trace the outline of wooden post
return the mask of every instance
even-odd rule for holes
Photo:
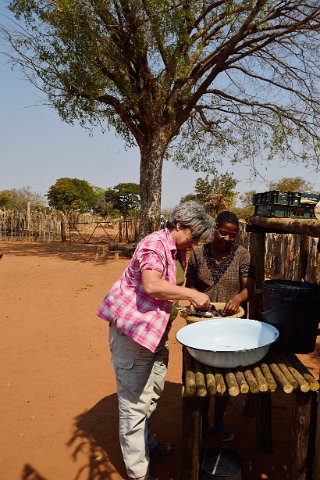
[[[252,260],[255,266],[256,276],[256,293],[254,297],[249,301],[249,307],[248,318],[255,319],[259,320],[262,319],[262,284],[264,280],[265,247],[265,233],[251,233],[250,236],[250,247],[249,247]]]
[[[123,239],[123,235],[122,228],[123,222],[120,220],[118,224],[118,230],[119,228],[118,232],[119,238],[119,243],[121,243]]]
[[[272,451],[272,406],[271,395],[272,394],[268,393],[257,394],[255,399],[256,421],[256,431],[258,446],[262,451],[267,453]]]
[[[61,220],[61,242],[66,242],[66,231],[65,224],[64,220]]]
[[[198,480],[199,476],[200,460],[200,451],[202,432],[202,422],[201,403],[203,399],[195,397],[182,397],[182,426],[181,449],[181,463],[180,480]]]
[[[310,480],[311,475],[314,451],[311,447],[314,442],[315,414],[315,397],[318,393],[310,391],[305,393],[303,393],[297,390],[293,392],[294,397],[293,414],[293,434],[294,442],[292,452],[292,480]]]
[[[315,433],[315,443],[314,454],[313,473],[312,480],[318,480],[320,477],[320,396],[318,392],[316,395],[316,412]]]
[[[307,273],[308,259],[310,248],[310,237],[302,234],[301,238],[300,247],[300,251],[298,267],[298,274],[299,280],[304,280],[306,276]]]

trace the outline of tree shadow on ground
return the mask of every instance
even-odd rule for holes
[[[23,472],[21,478],[21,480],[46,480],[46,478],[39,474],[40,473],[29,464],[26,464],[24,467]]]
[[[74,480],[82,479],[91,480],[119,480],[123,478],[127,478],[119,444],[118,433],[118,412],[117,395],[113,394],[101,400],[89,410],[75,418],[73,435],[68,442],[68,447],[72,448],[72,457],[76,462],[80,455],[86,455],[86,462],[79,470]],[[181,385],[167,382],[164,393],[159,404],[153,429],[159,439],[164,439],[170,441],[174,447],[176,454],[173,462],[171,457],[161,459],[154,459],[152,466],[156,473],[156,478],[160,480],[179,479],[179,471],[180,418],[181,398]]]
[[[89,410],[76,417],[74,423],[74,433],[66,445],[72,449],[72,458],[76,462],[80,455],[84,455],[86,459],[85,463],[79,470],[74,480],[81,478],[89,480],[111,480],[125,478],[125,472],[122,460],[118,437],[118,407],[116,393],[106,397],[101,400]]]
[[[103,246],[95,244],[73,243],[66,242],[66,243],[53,242],[49,243],[13,242],[0,242],[0,253],[3,253],[2,263],[3,263],[8,255],[23,256],[32,256],[54,258],[71,261],[90,262],[98,265],[118,261],[114,259],[114,256],[108,252],[108,246],[107,244]],[[128,263],[128,258],[124,256],[120,256],[120,260]]]
[[[292,440],[290,428],[292,416],[292,395],[284,394],[273,394],[273,451],[269,453],[264,453],[259,450],[256,439],[256,424],[254,416],[247,418],[241,414],[245,396],[233,397],[227,409],[226,420],[235,433],[235,440],[227,444],[220,443],[212,431],[203,437],[203,448],[226,447],[237,453],[242,459],[242,475],[247,480],[267,479],[272,480],[285,480],[290,478],[291,462]],[[118,421],[117,398],[114,394],[104,398],[90,409],[77,417],[74,424],[74,432],[68,443],[69,447],[73,449],[72,454],[75,462],[80,454],[85,454],[86,458],[85,465],[80,468],[75,480],[83,479],[88,480],[119,480],[126,477],[118,439]],[[159,480],[180,480],[181,444],[183,440],[181,436],[182,419],[181,414],[181,385],[177,383],[166,382],[165,390],[160,400],[153,427],[153,431],[160,440],[169,440],[175,450],[174,455],[159,459],[153,459],[151,465],[152,475]]]

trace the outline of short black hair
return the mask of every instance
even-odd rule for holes
[[[223,211],[219,213],[216,218],[216,225],[218,228],[221,227],[222,224],[227,223],[235,225],[238,227],[239,227],[239,221],[237,215],[230,211]]]

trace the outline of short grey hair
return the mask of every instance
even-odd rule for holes
[[[182,228],[190,228],[193,238],[200,239],[212,238],[215,227],[215,222],[213,218],[207,214],[203,206],[195,201],[191,200],[182,203],[178,205],[173,209],[169,219],[167,221],[166,225],[168,229],[172,229],[179,222]]]

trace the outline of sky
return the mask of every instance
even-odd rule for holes
[[[103,134],[100,129],[96,129],[91,137],[88,131],[77,125],[71,126],[61,120],[56,111],[45,105],[45,99],[38,90],[25,80],[20,72],[13,70],[3,52],[5,48],[4,41],[0,39],[0,138],[1,142],[0,153],[0,190],[29,187],[33,192],[45,195],[58,178],[65,177],[84,179],[92,185],[104,188],[110,188],[120,183],[132,182],[139,183],[139,148],[125,149],[124,142],[111,130]],[[259,192],[268,191],[267,181],[276,181],[284,177],[292,177],[301,176],[314,184],[315,189],[320,191],[320,173],[302,166],[283,166],[274,161],[266,168],[261,166],[261,172],[265,180],[254,178],[249,166],[244,164],[231,167],[227,160],[224,165],[218,169],[220,173],[230,172],[238,182],[236,190],[239,194],[252,190]],[[178,204],[182,196],[194,192],[195,180],[206,175],[188,170],[182,170],[170,162],[166,161],[163,168],[162,189],[162,209],[169,209]],[[8,2],[0,0],[0,24],[8,23],[6,6]]]

